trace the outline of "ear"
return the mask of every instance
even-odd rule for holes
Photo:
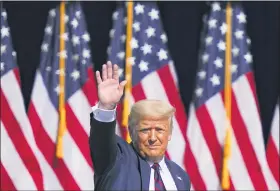
[[[168,137],[168,141],[172,140],[171,139],[171,133]]]

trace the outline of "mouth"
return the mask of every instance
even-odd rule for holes
[[[155,145],[148,145],[147,147],[151,150],[155,150],[159,148],[161,146]]]

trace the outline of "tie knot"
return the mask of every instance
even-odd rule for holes
[[[159,165],[158,163],[154,163],[152,167],[154,170],[159,171],[160,166]]]

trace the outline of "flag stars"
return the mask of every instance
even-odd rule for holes
[[[64,59],[67,58],[67,54],[66,50],[63,50],[59,52],[58,55],[60,57]]]
[[[49,35],[53,34],[52,33],[52,27],[51,26],[47,26],[45,29],[45,33]]]
[[[144,46],[141,47],[141,51],[142,50],[144,55],[149,54],[153,53],[152,52],[152,46],[146,43],[145,42]]]
[[[61,69],[63,68],[56,70],[55,74],[56,73],[58,75],[66,76],[65,75],[65,69]]]
[[[217,45],[218,49],[221,51],[225,51],[226,47],[226,45],[224,41],[220,40],[218,44]]]
[[[117,52],[117,57],[121,60],[123,60],[125,56],[125,52],[123,51],[118,53]]]
[[[1,15],[5,21],[7,18],[7,12],[6,11],[2,11]]]
[[[219,76],[215,75],[217,74],[212,74],[214,75],[210,78],[210,82],[211,81],[213,86],[217,86],[220,85],[220,80]]]
[[[133,22],[133,28],[135,32],[139,32],[140,30],[140,23],[139,22],[135,22],[134,24]]]
[[[126,39],[126,35],[123,34],[120,39],[122,39],[120,40],[124,43]]]
[[[14,50],[12,53],[13,58],[14,57],[18,56],[17,55],[17,54]]]
[[[51,9],[49,12],[49,14],[51,17],[55,17],[56,15],[55,9]]]
[[[114,36],[115,30],[113,29],[111,29],[109,33],[110,38],[113,38]]]
[[[227,32],[227,24],[225,23],[223,23],[220,28],[222,36],[223,35]]]
[[[141,60],[138,66],[141,72],[146,71],[148,71],[148,62],[146,62],[142,60]]]
[[[133,67],[135,64],[135,57],[130,57],[128,58],[127,59],[128,63],[132,65]]]
[[[151,20],[155,20],[159,19],[159,11],[155,9],[153,9],[148,13],[151,18]]]
[[[91,58],[90,57],[90,51],[87,49],[83,49],[82,54],[83,57],[87,59]]]
[[[244,31],[238,30],[235,32],[235,37],[238,39],[243,39]]]
[[[9,35],[9,28],[4,26],[1,28],[1,38],[8,37]]]
[[[220,3],[216,2],[215,1],[212,5],[212,9],[215,13],[215,11],[220,11],[221,10]]]
[[[200,71],[199,73],[198,71],[198,76],[200,80],[202,80],[206,78],[206,72],[204,71]]]
[[[81,11],[76,11],[75,14],[75,15],[79,20],[81,17]]]
[[[147,31],[145,31],[148,37],[149,38],[153,36],[155,36],[155,28],[154,28],[150,26],[149,25],[148,29],[145,30]]]
[[[216,26],[217,24],[217,20],[215,19],[210,19],[208,22],[208,24],[210,29],[218,27]]]
[[[63,40],[68,41],[68,33],[66,32],[62,34],[61,37]]]
[[[251,54],[249,52],[245,54],[244,57],[244,58],[248,64],[252,63],[253,59]]]
[[[55,89],[54,90],[57,94],[58,96],[59,94],[60,93],[64,92],[64,89],[58,85],[57,85]]]
[[[223,66],[223,60],[219,57],[217,57],[214,62],[214,64],[216,67],[217,68],[222,68]]]
[[[234,64],[232,64],[231,67],[231,71],[232,73],[236,73],[237,71],[238,65]]]
[[[43,43],[41,46],[41,50],[44,52],[48,52],[49,45],[47,43]]]
[[[240,12],[237,16],[237,18],[240,24],[241,23],[246,23],[246,15],[242,12]]]
[[[5,63],[3,62],[1,62],[0,65],[0,70],[3,71],[4,71],[5,67]]]
[[[89,42],[90,41],[90,37],[88,33],[86,33],[82,35],[82,39],[83,38],[85,42]]]
[[[122,77],[123,75],[123,69],[121,68],[119,68],[118,71],[119,76]]]
[[[167,42],[167,38],[166,34],[161,34],[160,39],[161,37],[162,42],[165,43]]]
[[[1,44],[1,52],[0,50],[1,54],[1,55],[6,52],[6,47],[7,49],[6,45]]]
[[[130,42],[130,45],[132,49],[135,49],[139,47],[138,42],[139,41],[134,38],[132,38]]]
[[[117,20],[119,15],[119,12],[117,11],[115,11],[112,16],[113,21],[114,20]]]
[[[80,78],[80,72],[78,70],[74,69],[74,70],[71,74],[71,76],[73,79],[75,81]]]
[[[79,55],[78,54],[74,54],[72,57],[72,60],[76,62],[78,62],[79,58]]]
[[[72,44],[75,46],[79,44],[80,44],[80,40],[79,36],[73,35],[72,40]]]
[[[52,71],[51,70],[51,67],[49,66],[47,66],[45,70],[48,72]]]
[[[202,55],[202,61],[204,64],[208,62],[209,58],[209,54],[205,53]]]
[[[145,13],[144,12],[144,5],[141,5],[139,2],[135,7],[136,16],[137,15]]]
[[[238,49],[235,45],[233,49],[232,48],[232,53],[234,57],[238,56],[239,52],[239,47]]]
[[[195,91],[195,93],[197,97],[201,97],[203,93],[203,88],[198,87]]]
[[[162,60],[166,60],[168,58],[167,55],[167,51],[163,50],[165,49],[159,49],[161,50],[157,53],[157,57],[158,55],[160,62]]]
[[[211,36],[207,36],[205,40],[205,42],[207,46],[212,44],[213,40],[213,37]]]
[[[79,23],[78,22],[76,18],[74,18],[71,22],[71,24],[75,30],[77,28]]]

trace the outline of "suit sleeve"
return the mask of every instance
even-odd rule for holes
[[[110,122],[103,122],[99,120],[97,120],[94,116],[94,111],[90,116],[90,123],[91,127],[89,141],[91,156],[94,168],[95,174],[97,175],[101,175],[108,170],[113,166],[117,156],[117,142],[115,132],[116,121],[114,120]]]

